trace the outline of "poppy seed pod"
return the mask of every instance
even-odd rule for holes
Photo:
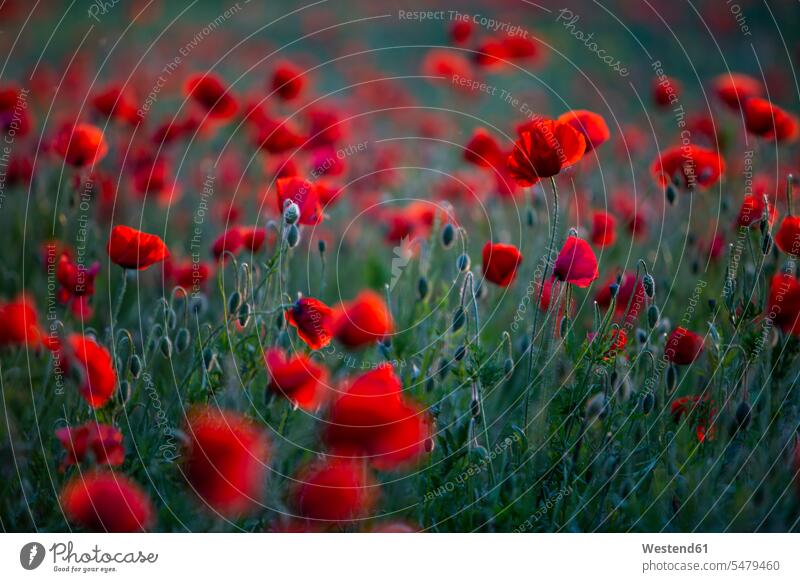
[[[293,202],[287,201],[283,213],[284,220],[287,225],[293,225],[297,223],[300,218],[300,209],[298,205]]]
[[[450,223],[446,223],[442,230],[441,236],[442,246],[446,249],[451,247],[455,238],[455,227]]]

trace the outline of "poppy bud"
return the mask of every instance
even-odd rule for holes
[[[736,420],[738,429],[746,430],[750,424],[751,418],[751,413],[752,409],[749,403],[743,400],[738,406],[736,412]]]
[[[136,354],[132,354],[130,358],[129,368],[133,378],[138,379],[142,371],[143,365],[140,357]]]
[[[670,205],[674,205],[676,203],[677,195],[677,188],[671,183],[667,185],[665,193],[667,200]]]
[[[644,329],[638,328],[637,328],[636,332],[636,336],[638,343],[643,344],[647,343],[647,334]]]
[[[656,401],[652,392],[648,392],[643,395],[641,402],[641,409],[643,414],[648,415],[652,410]]]
[[[566,336],[569,324],[569,319],[566,315],[561,318],[559,330],[560,332],[560,337],[563,337],[562,338]]]
[[[588,421],[592,421],[599,417],[603,413],[605,406],[605,395],[601,392],[596,394],[588,400],[585,409],[585,419]]]
[[[175,347],[177,352],[180,353],[186,350],[190,346],[191,336],[189,330],[183,327],[178,330],[175,340]]]
[[[298,205],[293,202],[289,202],[285,207],[283,213],[284,220],[288,225],[292,225],[296,224],[300,217],[300,209]]]
[[[463,307],[458,307],[454,313],[451,327],[453,332],[456,332],[462,328],[466,322],[466,313]]]
[[[156,323],[157,324],[154,324],[152,328],[153,332],[153,337],[158,338],[159,338],[164,335],[164,331],[162,326],[160,324]]]
[[[177,317],[174,309],[170,308],[166,310],[166,324],[168,329],[173,330],[175,329],[177,321]]]
[[[761,242],[761,251],[764,256],[770,255],[769,254],[772,249],[773,243],[773,238],[771,234],[766,230],[763,234]]]
[[[203,360],[206,372],[211,372],[216,364],[216,355],[211,348],[206,348],[203,353]]]
[[[419,278],[417,287],[420,300],[424,300],[428,296],[429,290],[429,286],[427,278],[423,276]]]
[[[514,367],[514,363],[512,359],[512,358],[509,357],[505,359],[504,364],[504,372],[506,375],[510,375],[513,371]]]
[[[643,287],[648,298],[652,299],[654,297],[655,289],[655,282],[653,277],[648,273],[643,276],[642,283]]]
[[[119,393],[121,402],[124,404],[128,402],[132,394],[131,384],[126,379],[120,382]]]
[[[325,253],[326,251],[326,241],[321,239],[318,242],[318,250],[321,255]]]
[[[466,346],[464,345],[460,345],[456,350],[454,354],[454,359],[457,361],[462,361],[466,354]]]
[[[450,248],[455,238],[455,228],[451,223],[447,223],[442,230],[441,237],[443,247],[446,249]]]
[[[250,318],[251,309],[249,303],[245,303],[240,306],[238,314],[238,322],[242,327],[246,327],[249,322]]]
[[[528,227],[534,227],[537,222],[537,216],[534,208],[529,206],[526,210],[526,223]]]
[[[676,364],[670,364],[666,372],[666,384],[668,392],[671,393],[675,390],[678,380],[678,372]]]
[[[468,271],[471,265],[470,257],[466,254],[461,254],[457,259],[456,263],[458,271],[463,272]]]
[[[164,357],[171,358],[172,354],[173,346],[171,341],[168,336],[163,336],[159,343],[159,349]]]
[[[615,298],[618,292],[619,288],[619,284],[615,283],[613,283],[609,286],[610,296],[611,298]]]
[[[650,305],[647,312],[647,316],[648,324],[651,329],[654,328],[657,324],[660,316],[658,308],[654,305]]]
[[[242,298],[241,300],[241,295],[238,291],[234,291],[229,295],[228,302],[228,312],[233,313],[237,312],[241,304]]]
[[[300,230],[295,224],[291,224],[287,230],[286,235],[286,241],[289,247],[290,248],[294,248],[299,244],[300,240]]]
[[[473,418],[477,418],[480,416],[481,410],[480,404],[478,400],[474,398],[471,402],[470,406],[470,410]]]

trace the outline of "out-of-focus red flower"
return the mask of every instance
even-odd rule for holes
[[[702,443],[707,439],[711,440],[715,437],[716,431],[714,420],[716,413],[713,402],[702,396],[684,396],[674,400],[671,405],[671,412],[673,420],[677,425],[684,416],[691,419],[696,423],[695,432],[698,441]]]
[[[242,241],[244,248],[253,253],[258,253],[261,249],[266,241],[267,231],[265,228],[254,226],[250,227],[240,227],[242,237]]]
[[[216,259],[220,259],[224,253],[228,252],[235,255],[243,248],[244,244],[242,230],[238,227],[232,227],[221,234],[215,239],[211,249],[213,254]]]
[[[238,109],[236,99],[224,84],[220,77],[212,73],[202,73],[193,76],[186,82],[185,93],[203,108],[210,117],[221,120],[233,118]]]
[[[537,119],[520,127],[520,138],[515,142],[514,151],[508,156],[507,164],[511,177],[515,179],[520,186],[527,187],[537,183],[540,179],[555,176],[563,169],[574,164],[581,159],[586,148],[586,141],[583,135],[568,123],[543,119]]]
[[[299,67],[288,61],[284,61],[277,66],[272,75],[271,81],[270,90],[278,95],[283,101],[290,101],[297,98],[301,93],[305,85],[305,81],[303,72]]]
[[[645,304],[645,294],[643,285],[640,279],[637,283],[636,273],[627,272],[623,274],[617,290],[615,309],[614,316],[619,317],[624,315],[630,301],[630,310],[628,313],[628,320],[634,320],[637,318]],[[595,298],[599,306],[605,309],[609,307],[611,303],[611,293],[610,286],[617,281],[616,276],[612,276],[600,288],[597,293]]]
[[[489,241],[484,246],[482,251],[483,273],[487,280],[501,287],[506,287],[512,283],[516,276],[517,270],[523,259],[523,257],[519,251],[514,245],[498,243],[493,243]]]
[[[256,131],[255,141],[257,146],[269,153],[274,154],[279,154],[284,153],[299,147],[305,142],[305,138],[290,120],[281,120],[266,116],[261,116],[250,120]]]
[[[130,97],[120,86],[112,85],[95,94],[92,100],[92,105],[97,112],[106,117],[134,126],[138,124],[142,121],[142,117],[139,112],[134,101]]]
[[[116,466],[124,463],[125,453],[122,433],[114,427],[91,420],[81,425],[73,427],[67,426],[55,430],[55,436],[66,451],[67,455],[62,468],[83,462],[90,452],[95,463]]]
[[[678,100],[682,91],[682,84],[675,79],[666,77],[653,79],[653,98],[656,105],[662,108],[668,107]]]
[[[800,256],[800,217],[788,215],[783,218],[774,238],[776,246],[785,253],[794,256]]]
[[[768,203],[763,195],[749,194],[744,196],[737,218],[737,226],[747,228],[751,226],[759,224],[765,214],[765,208],[769,225],[773,224],[777,215],[777,210],[773,205]]]
[[[295,478],[297,484],[294,490],[294,504],[299,514],[307,519],[331,522],[351,521],[369,514],[373,507],[377,496],[377,487],[367,475],[364,465],[350,460],[333,459],[314,463],[302,469]]]
[[[461,54],[454,51],[443,49],[433,49],[427,53],[422,62],[421,68],[423,76],[430,77],[432,82],[442,82],[445,86],[463,91],[470,91],[469,87],[464,83],[471,82],[475,79],[471,62]]]
[[[542,46],[536,42],[533,38],[517,34],[511,35],[507,34],[502,37],[501,42],[507,58],[512,61],[532,60],[533,61],[541,62],[543,57]]]
[[[725,73],[715,77],[712,81],[712,88],[715,94],[731,109],[738,111],[750,98],[759,97],[763,94],[763,86],[760,81],[750,76],[738,73]]]
[[[612,206],[617,217],[634,239],[638,239],[646,236],[648,231],[649,224],[645,205],[640,202],[638,204],[636,197],[631,193],[626,190],[620,190],[614,193],[612,201]]]
[[[402,384],[390,366],[384,365],[358,377],[331,406],[325,440],[336,454],[357,457],[365,456],[375,468],[390,469],[412,462],[423,454],[425,442],[429,435],[428,420],[423,412],[414,404],[406,401],[402,396]]]
[[[800,337],[800,284],[795,276],[785,273],[776,273],[771,280],[767,304],[767,316],[785,333]]]
[[[491,37],[486,37],[480,41],[472,55],[473,60],[476,65],[489,69],[494,69],[503,67],[510,56],[505,45],[499,38]]]
[[[306,410],[312,411],[316,409],[326,400],[328,393],[328,375],[325,367],[315,362],[304,354],[297,354],[290,356],[278,348],[271,348],[264,355],[265,363],[269,377],[268,388],[275,393],[281,395],[294,404]]]
[[[169,250],[162,240],[156,235],[145,233],[124,225],[117,225],[112,230],[107,249],[112,262],[126,269],[134,269],[141,270],[166,259],[169,255]]]
[[[464,19],[457,19],[450,25],[449,30],[450,39],[452,40],[454,44],[463,44],[468,40],[472,33],[474,28],[471,21]]]
[[[412,247],[415,239],[425,238],[429,235],[436,218],[437,206],[429,202],[412,202],[403,208],[395,208],[381,211],[380,216],[381,220],[388,225],[386,233],[386,242],[403,244],[404,239],[409,248],[403,249],[413,253],[416,249]],[[440,216],[443,222],[448,220],[453,221],[455,218],[441,211]]]
[[[567,123],[584,136],[585,140],[585,153],[589,152],[606,142],[610,137],[610,131],[603,117],[596,113],[585,110],[570,110],[558,117],[557,121],[563,123]]]
[[[604,248],[613,245],[616,239],[616,219],[610,214],[604,211],[594,211],[592,218],[591,243],[600,248]]]
[[[332,309],[320,300],[308,296],[297,300],[293,306],[284,312],[288,323],[297,330],[298,335],[312,350],[318,350],[328,345],[332,338]]]
[[[226,516],[236,516],[245,513],[260,502],[266,473],[269,450],[267,439],[263,431],[248,419],[235,413],[208,407],[190,411],[185,429],[188,439],[185,452],[184,472],[187,480],[195,493],[216,512]]]
[[[465,147],[464,154],[464,159],[468,162],[480,167],[489,168],[499,165],[503,158],[503,152],[498,141],[484,128],[476,128]]]
[[[148,495],[135,483],[120,473],[101,471],[77,474],[66,484],[60,493],[60,503],[68,519],[88,530],[99,532],[141,532],[151,527],[154,519],[154,511]]]
[[[197,262],[188,259],[181,261],[167,259],[164,266],[165,278],[176,286],[180,286],[189,292],[203,288],[210,276],[211,272],[210,266],[204,262]]]
[[[661,153],[651,165],[651,173],[658,184],[663,187],[670,183],[674,183],[684,188],[692,189],[696,187],[704,190],[716,183],[725,169],[725,162],[718,152],[691,144],[684,146],[677,146]]]
[[[342,303],[334,310],[333,315],[332,327],[334,336],[338,341],[350,348],[358,348],[375,344],[393,333],[394,325],[389,309],[382,297],[371,289],[360,292],[352,301]]]
[[[570,283],[581,288],[587,287],[599,276],[597,259],[589,244],[585,241],[575,236],[569,236],[562,248],[555,262],[553,277],[560,281]]]
[[[94,282],[99,270],[100,266],[99,262],[95,262],[88,268],[80,264],[76,264],[72,259],[69,253],[62,253],[56,266],[56,277],[62,288],[69,296],[79,297],[82,296],[92,296],[94,293]]]
[[[800,123],[796,117],[765,99],[757,98],[750,98],[744,105],[745,128],[752,134],[767,139],[773,139],[778,142],[792,142],[796,140],[800,131]]]
[[[698,334],[680,326],[675,328],[668,338],[665,347],[665,356],[669,362],[679,365],[688,365],[693,363],[700,355],[704,348],[704,338]]]
[[[12,346],[22,346],[35,347],[39,345],[42,340],[44,333],[39,327],[37,311],[33,300],[23,295],[13,301],[6,303],[0,301],[0,348]]]
[[[20,87],[16,85],[6,85],[0,88],[0,131],[5,132],[9,132],[13,131],[17,137],[22,137],[28,134],[32,126],[31,117],[29,111],[29,107],[26,96],[22,91]]]
[[[108,147],[103,134],[102,130],[93,125],[85,123],[64,124],[56,135],[53,146],[55,151],[64,159],[66,163],[75,167],[81,167],[94,165],[104,158],[108,151]]]
[[[304,145],[304,149],[312,150],[321,147],[335,147],[336,144],[346,137],[347,133],[347,126],[344,118],[339,112],[330,106],[324,107],[316,107],[312,108],[307,111],[308,131],[308,139]]]
[[[117,377],[111,356],[105,348],[89,337],[81,334],[72,334],[67,338],[71,359],[78,363],[83,371],[83,383],[80,389],[81,395],[91,407],[97,409],[103,407],[113,395],[116,389]]]
[[[299,224],[312,225],[319,224],[323,219],[323,210],[320,201],[316,185],[310,181],[295,177],[282,178],[277,181],[277,202],[278,212],[282,214],[284,209],[284,205],[287,200],[294,202],[300,209]]]

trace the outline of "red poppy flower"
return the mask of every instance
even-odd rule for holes
[[[278,65],[274,71],[272,77],[270,90],[276,93],[282,100],[287,101],[293,100],[299,96],[304,88],[305,82],[303,71],[292,63],[287,61]]]
[[[637,284],[636,279],[636,274],[631,272],[625,272],[617,290],[615,309],[615,316],[618,317],[624,315],[630,301],[630,310],[628,313],[628,317],[631,321],[636,319],[645,305],[645,296],[644,287],[640,279]],[[612,275],[598,291],[595,298],[599,306],[605,309],[609,307],[611,303],[611,284],[616,283],[617,277]],[[636,282],[635,292],[633,287]]]
[[[501,40],[502,45],[506,54],[506,58],[513,61],[528,60],[528,59],[539,60],[543,57],[542,48],[534,39],[521,35],[511,35],[505,34]]]
[[[315,107],[307,111],[308,133],[308,139],[303,148],[311,150],[321,147],[335,147],[335,145],[346,137],[347,133],[347,128],[344,117],[340,113],[330,106],[323,107]]]
[[[218,76],[212,73],[202,73],[191,77],[186,83],[185,94],[190,97],[204,109],[210,117],[218,119],[228,119],[234,116],[238,110],[238,106],[234,97]]]
[[[597,260],[594,252],[586,241],[574,236],[569,236],[561,250],[555,262],[553,277],[581,288],[587,287],[599,276]]]
[[[593,112],[585,110],[572,110],[561,115],[557,120],[558,122],[567,123],[584,136],[585,140],[585,153],[589,152],[606,142],[610,137],[610,131],[603,117]]]
[[[482,39],[472,54],[474,63],[480,67],[491,68],[499,68],[506,64],[505,62],[510,56],[503,42],[497,38],[489,37]]]
[[[99,270],[100,266],[99,262],[95,262],[91,267],[87,268],[83,265],[74,263],[69,253],[61,253],[60,258],[56,266],[56,278],[60,284],[64,292],[72,297],[91,296],[94,294],[94,282]]]
[[[463,44],[468,40],[472,33],[474,28],[472,22],[468,20],[459,19],[456,20],[450,25],[449,32],[451,40],[456,44]]]
[[[86,529],[98,532],[141,532],[152,526],[154,515],[153,508],[149,497],[138,485],[121,474],[103,471],[98,471],[77,475],[64,486],[60,495],[60,503],[68,519]]]
[[[470,80],[474,78],[472,63],[460,53],[444,49],[433,49],[427,53],[422,62],[421,69],[424,76],[429,77],[432,82],[444,82],[447,87],[459,89],[466,92],[471,90],[466,86],[458,81],[463,80]]]
[[[318,350],[328,345],[332,338],[332,311],[330,307],[315,298],[305,297],[300,299],[289,309],[285,311],[285,316],[288,323],[297,330],[298,335],[312,350]]]
[[[305,142],[305,138],[296,127],[294,123],[289,120],[274,119],[267,116],[263,116],[256,119],[251,119],[251,123],[256,129],[256,133],[255,140],[257,147],[271,154],[279,154],[287,152],[300,146]]]
[[[480,167],[491,168],[499,164],[503,158],[503,153],[499,143],[488,131],[482,128],[476,128],[465,147],[464,154],[464,159],[468,162]]]
[[[282,178],[277,181],[277,205],[279,213],[283,213],[285,201],[290,200],[296,204],[300,210],[300,215],[299,224],[314,225],[320,223],[323,218],[323,210],[320,201],[316,185],[309,181],[294,177]]]
[[[250,227],[240,227],[240,231],[242,236],[242,243],[244,248],[253,253],[258,253],[262,247],[266,239],[267,232],[265,228],[261,228],[256,226]]]
[[[299,514],[308,519],[333,522],[350,521],[369,514],[374,505],[376,494],[376,487],[367,474],[363,464],[341,459],[335,459],[314,463],[301,470],[295,479],[297,484],[294,490],[294,504]]]
[[[95,110],[104,116],[113,119],[135,126],[142,121],[142,117],[132,99],[118,86],[110,86],[96,94],[92,99],[92,104]]]
[[[620,190],[614,193],[612,201],[612,206],[615,213],[632,237],[636,239],[646,236],[648,231],[648,216],[646,213],[647,206],[640,202],[629,192],[625,190]]]
[[[800,337],[800,282],[792,275],[785,273],[778,273],[772,276],[767,304],[767,316],[785,333]]]
[[[652,163],[651,172],[658,184],[663,187],[670,183],[674,183],[685,188],[696,188],[705,189],[716,183],[725,169],[725,163],[718,152],[691,144],[686,146],[677,146],[659,154],[658,158]]]
[[[514,149],[508,158],[507,165],[511,176],[520,186],[527,187],[537,183],[540,179],[555,176],[563,169],[574,164],[581,159],[586,148],[586,141],[583,135],[568,123],[543,119],[538,119],[526,124],[520,128],[520,137],[515,143]]]
[[[613,245],[616,239],[616,219],[609,213],[602,211],[594,211],[592,218],[592,223],[591,240],[592,244],[600,248],[604,248]]]
[[[774,237],[775,243],[778,248],[785,253],[794,256],[800,256],[800,216],[788,216],[784,217]]]
[[[663,108],[668,107],[679,99],[680,94],[682,90],[682,85],[675,79],[667,77],[656,78],[653,83],[653,98],[656,105]]]
[[[7,85],[0,88],[0,131],[5,132],[9,132],[13,129],[17,138],[27,135],[32,127],[31,118],[24,96],[20,87],[16,85]]]
[[[290,357],[280,349],[272,348],[267,351],[264,357],[269,379],[268,388],[274,392],[283,396],[295,405],[307,410],[314,410],[325,401],[328,377],[326,369],[302,353]]]
[[[108,151],[102,130],[93,125],[85,123],[67,124],[61,127],[55,138],[54,149],[64,160],[67,164],[77,167],[94,165],[104,158]]]
[[[765,99],[757,98],[751,98],[744,105],[745,126],[750,133],[766,139],[773,139],[778,142],[791,142],[796,140],[800,129],[800,123],[796,117]]]
[[[55,435],[65,450],[67,455],[62,468],[83,462],[90,452],[95,463],[116,466],[124,463],[125,453],[122,433],[114,427],[94,421],[87,421],[84,425],[73,427],[66,426],[56,430]]]
[[[758,225],[765,213],[765,207],[768,209],[766,213],[768,222],[771,226],[774,222],[777,215],[777,210],[773,205],[766,202],[763,195],[754,194],[745,195],[737,217],[737,226],[747,228],[754,225]]]
[[[105,405],[113,395],[116,389],[117,377],[111,356],[105,348],[89,337],[79,334],[73,334],[68,337],[67,342],[70,349],[70,355],[83,369],[84,382],[80,389],[80,393],[92,408],[98,409]]]
[[[338,341],[350,348],[357,348],[372,345],[392,334],[394,330],[394,326],[392,318],[386,303],[380,295],[370,290],[365,290],[358,294],[352,301],[343,303],[333,312],[332,326],[333,334]]]
[[[215,511],[229,517],[241,515],[260,502],[267,467],[268,453],[268,444],[263,431],[246,418],[234,413],[211,408],[193,410],[189,415],[185,430],[188,440],[185,452],[184,472],[188,482],[196,494]]]
[[[154,264],[162,261],[169,256],[169,250],[162,240],[156,235],[145,233],[124,225],[117,225],[112,230],[107,249],[112,262],[126,269],[145,269]]]
[[[325,440],[336,454],[351,456],[365,456],[377,469],[390,469],[413,461],[423,454],[425,441],[429,436],[427,417],[416,405],[406,402],[402,397],[402,384],[390,366],[384,365],[358,377],[331,406]]]
[[[730,108],[738,111],[750,98],[759,97],[763,94],[763,87],[760,81],[750,76],[738,73],[726,73],[715,77],[712,81],[712,87],[717,96]]]
[[[514,245],[497,243],[493,243],[489,241],[484,246],[482,251],[483,271],[485,278],[489,281],[501,287],[507,287],[512,283],[516,276],[517,270],[523,259],[523,257],[519,251]]]
[[[669,362],[679,365],[688,365],[693,363],[700,355],[704,348],[704,338],[698,334],[681,327],[676,327],[668,338],[665,347],[665,356]]]
[[[39,345],[44,335],[38,324],[38,313],[32,300],[24,295],[14,301],[6,303],[0,302],[0,348],[11,346],[23,346],[34,347]]]
[[[704,442],[706,439],[713,440],[716,432],[716,427],[714,424],[714,420],[716,413],[713,402],[704,397],[698,396],[687,396],[678,398],[671,403],[671,412],[673,420],[677,425],[684,416],[693,419],[696,424],[695,429],[696,436],[699,442]]]
[[[207,263],[203,262],[196,262],[193,260],[186,260],[179,262],[167,259],[164,266],[165,278],[170,281],[173,285],[181,287],[188,291],[197,290],[204,287],[211,274],[211,269]]]

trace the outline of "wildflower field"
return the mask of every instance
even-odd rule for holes
[[[207,1],[123,0],[84,2],[0,0],[0,529],[9,532],[791,532],[800,531],[800,210],[793,176],[800,175],[798,78],[800,5],[787,1],[433,0]]]

